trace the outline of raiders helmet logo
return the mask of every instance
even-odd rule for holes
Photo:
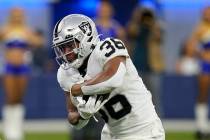
[[[80,30],[81,29],[84,34],[88,34],[86,35],[89,36],[92,34],[92,30],[91,26],[89,22],[82,22],[79,26]]]

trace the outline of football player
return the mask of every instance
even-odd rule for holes
[[[151,98],[151,94],[144,85],[135,68],[129,56],[126,48],[121,40],[113,38],[107,38],[104,40],[100,40],[94,23],[89,17],[77,14],[72,14],[65,17],[57,23],[54,29],[53,45],[56,55],[56,59],[60,66],[57,75],[58,81],[61,87],[65,92],[67,102],[69,122],[76,128],[82,128],[87,124],[90,118],[96,114],[100,114],[106,123],[103,129],[101,138],[104,140],[151,140],[165,140],[165,134],[161,122],[154,108]]]

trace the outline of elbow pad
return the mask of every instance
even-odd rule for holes
[[[74,128],[79,130],[80,129],[87,125],[89,121],[89,119],[83,120],[84,119],[79,119],[79,121],[76,125],[72,125]]]
[[[94,85],[87,85],[87,86],[85,85],[81,87],[81,89],[84,95],[90,95],[99,94],[103,94],[110,93],[113,89],[118,87],[122,85],[124,78],[125,72],[126,74],[126,69],[125,65],[121,62],[119,66],[117,71],[112,77],[105,81]]]

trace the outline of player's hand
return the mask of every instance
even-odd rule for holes
[[[77,108],[80,115],[83,119],[88,119],[92,117],[108,100],[108,99],[103,100],[103,99],[102,95],[98,100],[97,97],[98,96],[94,95],[92,97],[91,95],[86,103],[82,103],[82,102],[77,105]]]
[[[70,69],[67,70],[69,71],[63,71],[65,72],[64,76],[66,77],[62,78],[61,77],[61,81],[59,81],[61,87],[64,91],[69,92],[69,91],[74,84],[80,83],[84,82],[84,80],[82,76],[80,74],[78,70],[74,68],[70,68]]]
[[[70,99],[74,106],[76,107],[80,104],[85,104],[86,102],[83,98],[82,96],[72,96],[70,93]]]

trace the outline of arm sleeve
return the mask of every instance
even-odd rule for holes
[[[84,80],[82,76],[80,74],[77,69],[71,68],[70,68],[66,70],[64,70],[61,66],[58,70],[57,75],[57,80],[60,86],[65,92],[69,92],[70,87],[74,84],[77,83],[83,82]]]
[[[112,77],[105,81],[94,85],[85,86],[85,85],[81,87],[81,89],[84,95],[89,95],[100,94],[104,94],[109,93],[114,89],[121,86],[123,82],[124,78],[124,76],[126,73],[126,68],[124,64],[122,63],[120,63],[120,64],[117,71]]]
[[[57,72],[57,80],[60,86],[63,90],[63,91],[68,92],[70,92],[67,90],[69,89],[64,86],[65,84],[64,83],[66,78],[65,77],[65,71],[60,67]]]

